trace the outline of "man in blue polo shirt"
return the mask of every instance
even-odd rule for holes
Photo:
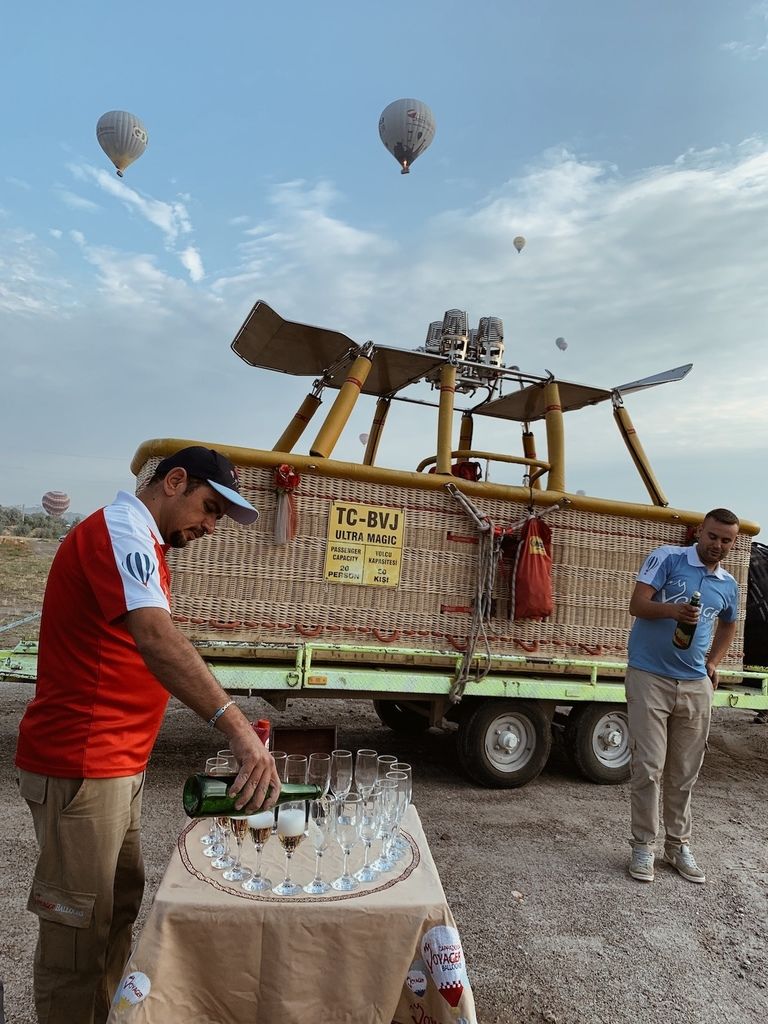
[[[735,634],[739,600],[737,580],[719,565],[739,536],[739,520],[727,509],[716,509],[708,513],[697,532],[696,543],[689,547],[663,546],[650,553],[638,574],[629,609],[635,619],[629,638],[628,669],[625,682],[632,756],[631,779],[631,807],[632,855],[628,871],[633,878],[647,883],[654,880],[654,849],[659,823],[659,798],[663,780],[664,859],[690,882],[705,883],[705,872],[697,865],[690,848],[691,826],[691,795],[703,760],[710,721],[713,690],[717,687],[717,666],[727,652]],[[672,642],[678,623],[696,625],[690,646],[682,650]],[[700,608],[690,604],[694,592],[701,593]]]

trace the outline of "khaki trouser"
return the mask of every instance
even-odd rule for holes
[[[625,678],[631,751],[631,826],[633,846],[653,850],[659,826],[659,797],[663,778],[663,818],[665,830],[665,847],[674,849],[690,842],[692,824],[691,811],[691,794],[702,764],[709,730],[713,689],[708,676],[693,680],[674,680],[629,667]]]
[[[39,936],[34,959],[34,994],[39,1024],[102,1024],[107,1020],[110,1004],[130,953],[133,924],[140,908],[144,884],[144,870],[140,844],[140,818],[144,774],[112,779],[62,779],[19,771],[19,787],[31,810],[39,852],[27,908],[39,917]]]

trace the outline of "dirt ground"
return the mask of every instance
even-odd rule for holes
[[[491,791],[472,786],[457,772],[454,734],[432,730],[416,740],[397,736],[381,725],[368,704],[336,701],[296,701],[280,714],[256,698],[239,700],[250,718],[266,713],[275,725],[338,726],[340,743],[347,748],[370,747],[408,760],[414,767],[414,798],[463,941],[480,1022],[487,1024],[546,1021],[550,1024],[602,1024],[649,1019],[668,1024],[762,1024],[768,1015],[768,829],[765,811],[768,788],[768,727],[753,725],[747,712],[717,710],[709,750],[695,798],[697,855],[709,874],[706,886],[694,886],[660,865],[653,885],[636,883],[627,876],[628,787],[599,787],[576,778],[561,749],[555,749],[545,772],[534,783],[517,791]],[[12,764],[17,726],[32,689],[28,685],[4,683],[2,687],[0,789],[0,824],[3,830],[1,892],[6,921],[0,937],[0,968],[5,985],[8,1024],[34,1024],[29,974],[37,923],[24,907],[36,850],[28,810],[16,793]],[[144,818],[147,888],[139,929],[168,860],[182,819],[179,794],[184,777],[212,751],[211,734],[189,711],[174,702],[170,707],[148,773]]]
[[[237,699],[250,718],[269,716],[275,726],[338,726],[339,744],[349,749],[367,747],[394,754],[414,765],[414,798],[462,938],[481,1024],[610,1024],[649,1020],[670,1024],[764,1024],[768,1016],[768,726],[752,725],[752,713],[722,709],[715,711],[709,751],[694,798],[695,853],[709,876],[706,886],[694,886],[659,864],[655,883],[643,885],[627,877],[628,786],[600,787],[579,779],[558,743],[543,774],[529,786],[515,791],[492,791],[473,786],[458,772],[454,733],[432,730],[416,739],[398,736],[381,725],[367,702],[296,701],[279,714],[256,698]],[[12,762],[18,723],[33,689],[27,684],[0,683],[0,889],[5,915],[0,940],[0,975],[5,981],[7,1024],[33,1024],[30,969],[37,921],[24,907],[36,851],[29,813],[16,791]],[[141,927],[183,821],[179,799],[183,780],[215,747],[210,731],[182,706],[172,701],[149,769],[144,809],[144,837],[147,883]],[[34,593],[12,602],[0,584],[0,625],[28,609]],[[0,634],[0,648],[8,645],[8,634]]]

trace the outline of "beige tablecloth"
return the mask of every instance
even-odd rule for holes
[[[199,841],[208,823],[196,822],[182,832],[115,999],[108,1024],[363,1024],[477,1024],[460,938],[415,808],[410,807],[402,825],[411,850],[397,869],[349,894],[335,891],[323,896],[279,897],[272,893],[250,895],[212,869]],[[314,851],[306,839],[293,856],[292,878],[303,885],[313,877]],[[275,836],[266,843],[262,868],[275,884],[281,880],[284,857]],[[341,874],[340,850],[324,855],[324,877],[329,880]],[[252,868],[256,854],[247,838],[243,862]],[[354,849],[351,870],[362,864],[362,849]]]

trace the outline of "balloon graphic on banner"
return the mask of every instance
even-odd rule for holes
[[[150,980],[143,972],[132,972],[126,976],[120,985],[114,997],[113,1004],[118,1011],[142,1002],[150,992],[151,984]]]
[[[42,496],[41,503],[44,510],[51,516],[57,517],[62,515],[68,510],[70,503],[69,497],[65,492],[52,490],[47,492]]]
[[[408,174],[412,163],[430,146],[435,134],[435,121],[431,110],[427,105],[417,99],[400,99],[389,104],[380,115],[379,130],[381,141],[401,166],[401,174]]]
[[[522,236],[518,236],[513,239],[513,244],[516,249],[519,254],[524,247],[526,243],[526,239]]]
[[[116,168],[117,175],[122,178],[124,170],[143,154],[148,144],[148,134],[141,120],[127,111],[109,111],[101,116],[97,122],[96,133],[99,144]]]
[[[569,347],[566,341],[563,337],[558,337],[555,341],[555,345],[559,350],[564,351]]]
[[[410,966],[406,979],[406,985],[411,992],[418,997],[423,997],[427,989],[427,971],[426,966],[422,960],[417,959]]]
[[[445,1000],[454,1008],[459,1004],[467,979],[466,970],[462,947],[458,931],[452,926],[438,925],[429,930],[422,939],[421,946],[422,958],[438,990]]]

